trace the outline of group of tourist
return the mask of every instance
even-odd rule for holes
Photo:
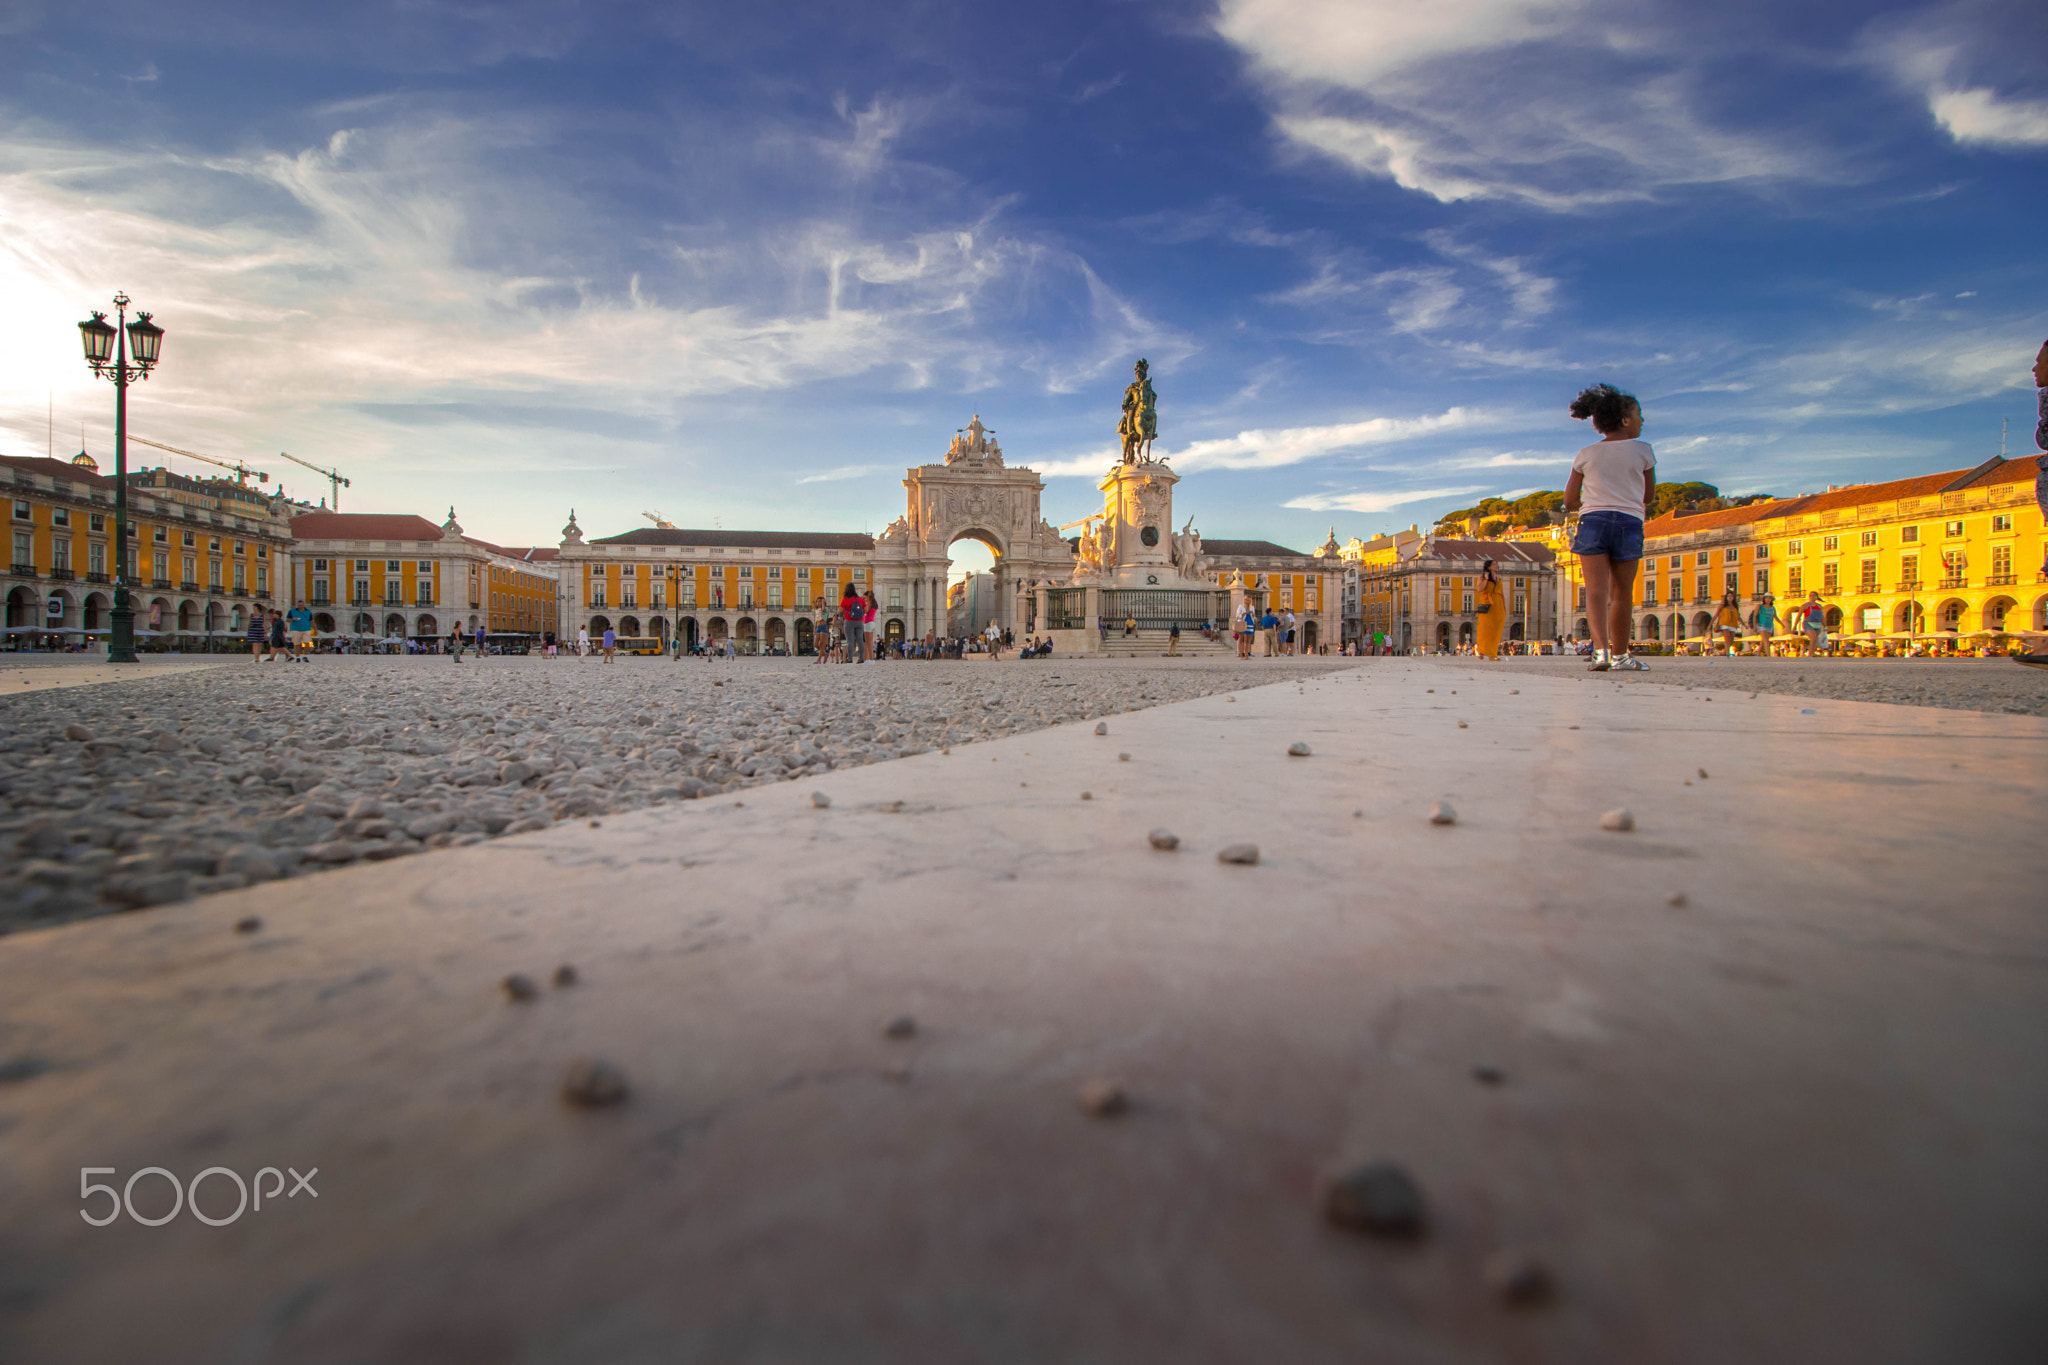
[[[305,602],[299,601],[290,610],[255,608],[245,635],[253,662],[281,661],[303,663],[313,650],[312,615]]]
[[[1233,634],[1239,659],[1252,658],[1255,644],[1262,646],[1265,656],[1292,655],[1297,653],[1299,622],[1291,608],[1282,607],[1277,613],[1270,607],[1261,615],[1247,605],[1236,618]]]

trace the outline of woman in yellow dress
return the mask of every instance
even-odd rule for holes
[[[1498,655],[1506,625],[1506,604],[1503,584],[1493,571],[1493,560],[1485,561],[1475,595],[1475,606],[1477,610],[1476,645],[1478,657],[1491,658]]]
[[[1715,616],[1715,629],[1720,638],[1723,654],[1731,657],[1734,653],[1741,633],[1742,625],[1738,600],[1735,592],[1731,590],[1725,594]]]

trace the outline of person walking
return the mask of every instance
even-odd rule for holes
[[[1166,652],[1168,656],[1178,656],[1179,646],[1181,636],[1180,623],[1176,620],[1170,625],[1168,647]]]
[[[587,625],[578,627],[576,651],[579,657],[587,661],[590,656],[591,648],[591,641]]]
[[[1775,630],[1778,623],[1774,597],[1766,593],[1762,601],[1753,613],[1752,622],[1760,638],[1760,649],[1763,657],[1771,657]]]
[[[866,616],[866,603],[853,583],[849,580],[844,587],[840,601],[840,616],[845,636],[845,663],[858,664],[864,651],[864,640]]]
[[[463,638],[459,625],[452,627],[448,639],[448,648],[452,661],[460,664],[462,655]]]
[[[1653,447],[1639,439],[1645,420],[1637,399],[1604,383],[1582,391],[1569,406],[1574,419],[1590,419],[1603,438],[1576,454],[1565,491],[1565,512],[1580,514],[1572,549],[1579,558],[1586,587],[1594,651],[1589,671],[1648,670],[1629,650],[1634,585],[1643,555],[1643,524],[1654,493],[1655,461]]]
[[[1258,622],[1260,639],[1264,655],[1269,658],[1276,656],[1278,643],[1277,639],[1279,623],[1278,615],[1269,606]]]
[[[256,608],[252,612],[246,635],[252,662],[262,662],[267,661],[264,656],[268,641],[268,635],[264,609]]]
[[[480,623],[474,630],[474,649],[479,660],[484,659],[488,655],[486,627]]]
[[[1737,594],[1731,590],[1726,592],[1716,611],[1715,628],[1720,638],[1723,656],[1733,656],[1742,626]]]
[[[269,661],[289,660],[290,656],[284,614],[281,610],[271,609],[268,613],[268,629]]]
[[[1504,584],[1494,571],[1494,560],[1484,560],[1475,595],[1477,655],[1483,658],[1495,658],[1499,655],[1506,624]]]
[[[1799,609],[1800,627],[1806,638],[1806,651],[1809,656],[1816,656],[1824,653],[1828,647],[1828,636],[1825,606],[1818,592],[1810,592],[1807,600]]]
[[[603,662],[610,663],[615,662],[616,634],[612,626],[607,625],[602,634]]]
[[[305,600],[298,600],[287,615],[286,623],[292,649],[291,662],[304,663],[312,651],[312,616]]]
[[[869,650],[877,661],[882,654],[879,628],[877,624],[879,612],[879,603],[871,588],[865,595],[865,604],[863,616],[863,661],[865,661]]]

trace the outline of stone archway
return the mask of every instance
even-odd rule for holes
[[[1005,627],[1020,628],[1019,599],[1030,587],[1066,585],[1076,567],[1071,547],[1041,515],[1042,479],[1033,469],[1007,467],[1000,446],[977,416],[954,437],[943,461],[906,470],[906,511],[875,543],[873,586],[886,611],[904,613],[906,636],[920,638],[930,629],[944,633],[952,545],[969,538],[988,546],[995,559],[993,600],[985,611]]]
[[[798,617],[795,627],[796,654],[808,656],[814,652],[814,627],[810,617]]]

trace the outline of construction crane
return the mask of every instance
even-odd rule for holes
[[[679,529],[672,523],[662,518],[657,512],[649,511],[643,511],[642,515],[660,529],[669,530]]]
[[[338,487],[350,486],[350,479],[340,475],[338,471],[321,467],[281,451],[280,456],[329,479],[331,487],[329,506],[332,511],[339,511]]]
[[[247,476],[253,472],[260,482],[268,482],[269,475],[238,461],[230,462],[136,436],[131,433],[126,439],[134,442],[191,459],[211,464],[231,471],[236,475],[238,484],[246,485]]]

